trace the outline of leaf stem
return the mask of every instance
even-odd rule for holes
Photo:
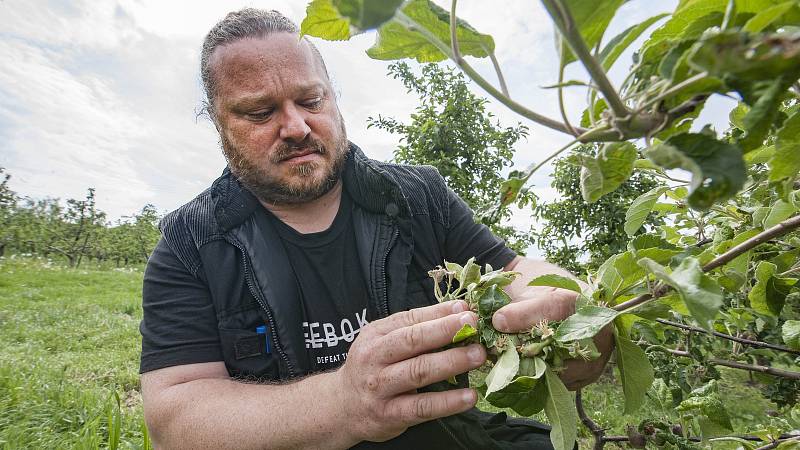
[[[708,72],[701,72],[665,90],[655,97],[647,101],[642,105],[637,107],[633,114],[640,114],[647,108],[659,102],[689,86],[708,77]]]
[[[558,76],[558,87],[557,91],[558,97],[558,103],[561,116],[564,123],[570,131],[573,136],[578,136],[580,133],[577,132],[571,124],[567,116],[564,103],[563,90],[564,67],[565,66],[561,65]]]
[[[502,71],[495,55],[494,51],[488,52],[489,56],[494,68],[498,78],[498,82],[500,83],[500,87],[502,92],[505,96],[510,97],[510,95]],[[456,42],[455,38],[451,42]]]
[[[800,350],[796,350],[775,344],[759,341],[746,339],[718,332],[715,331],[711,332],[702,328],[671,321],[665,319],[657,318],[656,322],[673,327],[682,329],[693,332],[708,334],[742,344],[759,348],[767,348],[797,355],[800,355]]]
[[[541,0],[553,20],[563,38],[569,45],[575,55],[582,63],[604,97],[610,108],[619,119],[629,116],[630,112],[621,99],[608,78],[602,66],[590,52],[566,4],[559,0]]]

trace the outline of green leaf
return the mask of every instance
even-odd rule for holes
[[[610,303],[623,291],[638,282],[645,274],[643,269],[637,264],[632,252],[627,251],[620,254],[614,255],[601,265],[597,272],[597,278],[608,294],[605,300]]]
[[[469,324],[464,324],[460,330],[456,333],[452,339],[453,344],[459,343],[477,335],[478,333],[477,329],[473,327]]]
[[[600,41],[605,31],[617,10],[624,2],[624,0],[608,0],[601,2],[591,2],[583,0],[566,0],[561,3],[568,9],[572,16],[575,24],[588,48],[592,50]],[[566,41],[561,38],[557,39],[561,65],[564,66],[576,60],[575,56]]]
[[[687,257],[671,273],[667,273],[666,268],[647,258],[642,258],[638,263],[649,270],[659,279],[670,285],[678,292],[692,316],[701,326],[709,331],[713,331],[713,323],[716,316],[723,304],[723,296],[719,286],[715,281],[703,273],[696,257]]]
[[[528,283],[528,286],[547,286],[570,290],[578,293],[582,292],[578,284],[575,280],[567,277],[555,274],[546,274],[535,278]]]
[[[691,189],[688,199],[689,205],[696,209],[704,210],[735,195],[742,187],[747,176],[741,150],[737,145],[723,142],[702,133],[686,133],[671,137],[661,144],[657,144],[645,150],[645,155],[658,165],[668,169],[680,168],[692,172]]]
[[[515,346],[509,346],[500,356],[485,379],[485,383],[487,387],[486,395],[487,397],[493,393],[498,391],[509,385],[516,376],[519,369],[520,359]]]
[[[794,215],[797,210],[793,204],[780,199],[779,198],[769,209],[769,211],[763,222],[763,228],[767,229],[772,227]]]
[[[575,155],[582,166],[580,177],[581,185],[581,192],[584,200],[590,203],[597,201],[602,196],[615,190],[631,176],[633,169],[633,164],[638,154],[634,145],[628,142],[617,142],[604,145],[596,158],[585,155]]]
[[[706,71],[711,75],[724,80],[726,85],[741,94],[742,100],[752,107],[742,120],[746,134],[739,141],[745,152],[761,146],[777,116],[779,107],[786,94],[786,89],[800,77],[800,34],[780,33],[754,35],[732,30],[707,34],[693,47],[688,63],[697,70]]]
[[[603,327],[612,322],[619,313],[612,309],[592,305],[588,305],[579,309],[560,324],[556,330],[554,336],[555,341],[566,342],[594,337]]]
[[[647,392],[654,380],[654,373],[652,365],[643,350],[620,332],[615,332],[616,354],[617,367],[625,398],[624,414],[631,414],[640,408],[645,402]]]
[[[306,16],[301,23],[300,34],[313,36],[328,40],[347,40],[351,37],[350,28],[350,20],[341,15],[339,11],[333,3],[333,0],[314,0],[306,7]]]
[[[611,68],[618,58],[639,36],[657,21],[669,15],[664,13],[649,18],[644,21],[625,30],[610,40],[600,53],[599,58],[602,64],[603,68],[607,71]]]
[[[696,411],[703,415],[707,422],[714,425],[714,427],[704,427],[704,437],[708,437],[711,433],[707,433],[706,429],[715,432],[721,427],[721,432],[733,430],[730,418],[719,396],[716,380],[711,380],[709,383],[694,390],[690,393],[688,398],[682,401],[676,408],[677,411]]]
[[[489,395],[483,394],[487,401],[495,407],[504,408],[510,408],[522,416],[531,416],[539,412],[544,408],[546,400],[548,397],[547,385],[545,382],[529,376],[521,376],[516,378],[508,385],[504,388]],[[483,390],[479,386],[478,390]]]
[[[783,341],[788,347],[796,350],[800,350],[800,320],[787,320],[782,327],[782,337]]]
[[[778,21],[793,8],[797,8],[798,5],[796,0],[790,0],[765,9],[759,12],[748,20],[741,30],[755,33],[761,31]]]
[[[602,117],[602,112],[608,109],[607,104],[603,98],[599,98],[594,102],[592,111],[593,117],[595,121],[599,121]],[[590,112],[588,107],[582,114],[580,125],[587,128],[593,126],[589,116]]]
[[[643,194],[636,198],[626,212],[624,230],[628,236],[633,236],[639,229],[645,221],[659,197],[670,188],[663,186],[658,186]]]
[[[775,276],[777,265],[766,261],[761,261],[756,268],[755,275],[756,283],[748,294],[751,308],[759,313],[775,317],[779,316],[785,304],[786,297],[790,292],[792,287],[797,281],[797,279],[791,278],[781,278]]]
[[[465,288],[472,283],[476,283],[480,280],[481,276],[481,271],[480,266],[475,263],[475,258],[471,257],[467,262],[458,276],[458,280],[461,287]]]
[[[550,434],[551,442],[555,450],[573,450],[577,436],[577,424],[578,418],[573,396],[566,388],[555,372],[548,368],[545,373],[545,380],[548,390],[548,394],[544,409],[547,417],[552,427]]]
[[[394,16],[396,11],[402,4],[404,0],[332,0],[341,15],[350,19],[350,25],[358,31],[374,29],[388,21]]]
[[[788,118],[777,133],[777,137],[775,145],[775,153],[769,162],[769,165],[771,170],[769,176],[770,181],[778,181],[784,178],[794,179],[800,170],[800,111],[797,111]]]
[[[488,317],[501,308],[511,302],[510,297],[497,285],[492,285],[485,291],[478,301],[479,314],[485,317]]]
[[[396,18],[382,25],[378,30],[377,42],[366,52],[372,59],[389,60],[408,58],[415,58],[419,63],[430,62],[437,62],[446,59],[446,55],[433,45],[419,31],[413,31],[402,24]],[[429,0],[412,0],[402,8],[402,13],[418,25],[434,35],[441,41],[449,47],[450,39],[449,13]],[[460,51],[463,55],[478,57],[486,57],[494,51],[494,42],[491,36],[479,33],[462,20],[458,19],[457,37]]]

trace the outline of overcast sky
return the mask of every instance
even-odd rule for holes
[[[213,126],[195,114],[202,98],[198,73],[200,44],[206,32],[229,11],[248,6],[278,9],[299,23],[304,15],[305,1],[264,1],[260,2],[168,0],[119,0],[91,1],[0,0],[0,164],[12,174],[11,189],[32,197],[82,197],[89,186],[97,189],[98,205],[113,218],[131,214],[150,202],[161,211],[171,210],[190,200],[216,178],[224,166]],[[555,117],[559,116],[554,91],[539,88],[556,82],[556,57],[551,25],[538,1],[508,1],[462,0],[459,14],[481,32],[492,34],[513,97],[536,111]],[[366,118],[380,114],[407,121],[418,100],[407,94],[399,81],[386,77],[387,62],[370,60],[364,52],[375,40],[372,32],[345,42],[316,41],[325,59],[335,86],[351,140],[376,159],[389,159],[399,139],[381,130],[366,130]],[[566,137],[520,118],[500,105],[489,106],[505,126],[520,121],[530,126],[531,137],[517,145],[516,165],[520,168],[541,159],[567,141]],[[640,0],[627,3],[619,12],[606,38],[657,13],[672,10],[677,0],[657,2]],[[577,118],[585,104],[583,91],[573,90],[566,95],[570,117]],[[531,180],[536,192],[545,199],[553,198],[545,170]],[[473,60],[474,66],[490,80],[496,80],[487,61]],[[617,82],[631,60],[628,52],[612,75]],[[575,66],[567,78],[582,76]]]

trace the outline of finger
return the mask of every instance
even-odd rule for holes
[[[380,334],[387,334],[397,329],[432,320],[463,312],[468,310],[468,306],[466,302],[460,300],[458,301],[449,301],[430,306],[413,309],[393,314],[383,319],[375,321],[370,324],[373,330]]]
[[[425,354],[390,365],[382,370],[380,377],[388,395],[394,395],[442,381],[480,366],[486,361],[486,352],[482,345],[475,344],[465,347],[453,348],[439,352]]]
[[[390,418],[411,426],[431,420],[467,411],[477,403],[477,393],[472,389],[458,389],[441,392],[429,392],[397,397],[390,401],[387,407],[387,414]]]
[[[397,329],[381,337],[376,344],[377,353],[375,358],[384,363],[389,364],[408,359],[424,353],[439,349],[451,343],[453,337],[464,324],[469,324],[477,327],[477,316],[472,312],[463,312],[457,315],[453,314],[440,318],[423,322]]]
[[[576,390],[594,382],[601,376],[610,357],[613,346],[613,335],[612,326],[608,325],[601,330],[594,338],[595,344],[601,354],[598,358],[590,361],[586,361],[581,359],[570,359],[565,361],[565,370],[561,372],[560,377],[569,390]]]
[[[562,289],[554,288],[548,290],[538,291],[535,296],[528,297],[521,301],[513,302],[499,309],[492,317],[492,324],[499,332],[518,332],[528,330],[543,319],[554,320],[563,320],[574,312],[576,296],[574,292]]]

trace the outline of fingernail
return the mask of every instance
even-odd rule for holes
[[[466,302],[460,300],[458,301],[453,302],[452,308],[452,312],[454,313],[458,313],[467,310],[467,306]]]
[[[496,313],[492,316],[492,321],[496,329],[500,331],[504,331],[508,329],[508,326],[507,321],[504,315]]]
[[[474,321],[474,319],[473,314],[469,312],[464,312],[459,318],[460,324],[463,325],[468,324],[472,325]]]
[[[462,395],[463,400],[465,404],[474,404],[477,400],[475,392],[473,389],[466,389]]]
[[[483,351],[479,345],[473,345],[468,351],[468,358],[475,363],[482,363],[484,359]]]

